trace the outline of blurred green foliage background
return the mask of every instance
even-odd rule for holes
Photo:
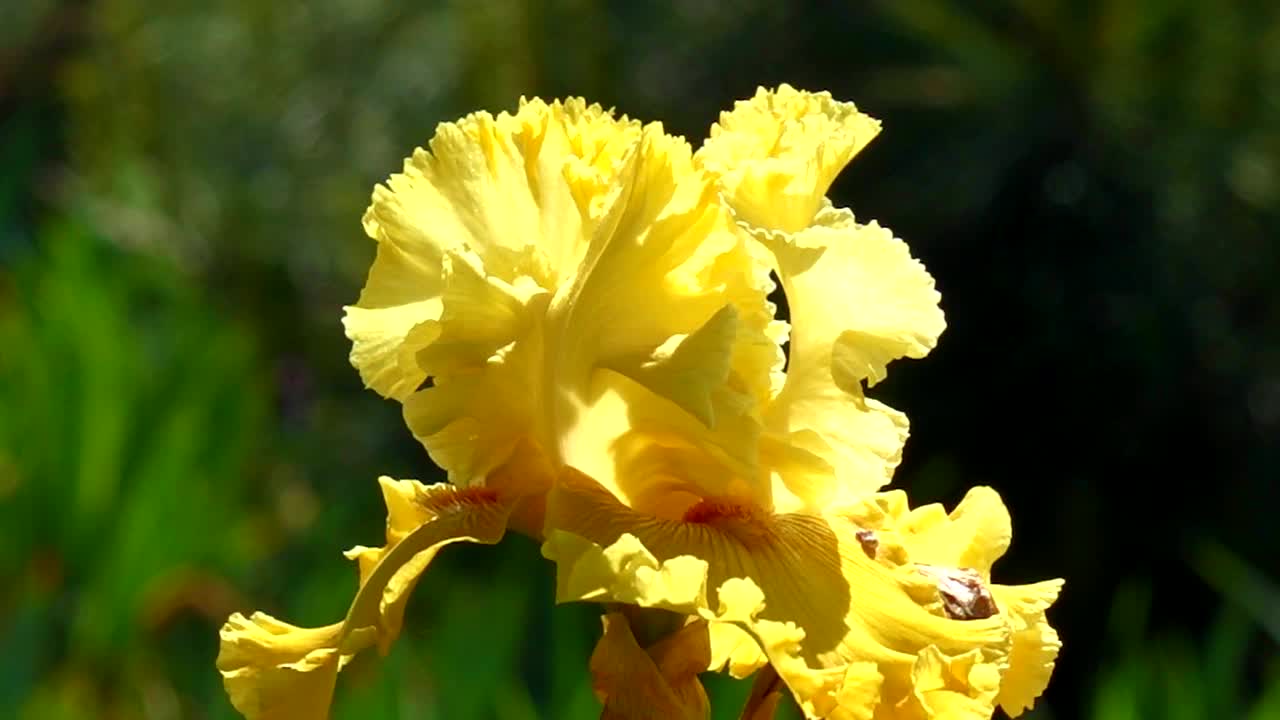
[[[913,436],[897,483],[920,501],[956,502],[970,484],[994,484],[1013,509],[1016,543],[997,571],[1009,583],[1063,575],[1068,589],[1051,615],[1067,643],[1054,681],[1033,718],[1280,718],[1280,548],[1275,527],[1280,441],[1280,5],[1266,0],[1004,0],[980,5],[927,0],[815,3],[596,0],[376,1],[16,0],[0,10],[0,581],[0,716],[36,720],[233,718],[213,666],[217,628],[230,611],[261,608],[302,623],[330,623],[344,612],[356,577],[340,550],[382,539],[377,475],[438,479],[391,404],[360,388],[339,323],[342,305],[355,299],[374,249],[358,226],[371,189],[442,122],[478,108],[509,109],[520,95],[582,95],[700,141],[720,110],[765,84],[827,89],[885,121],[886,130],[836,184],[836,200],[904,236],[938,279],[951,327],[929,360],[899,366],[877,394],[913,417]],[[387,659],[362,658],[342,675],[336,717],[523,720],[596,717],[585,666],[599,626],[595,607],[552,607],[551,571],[532,542],[512,537],[498,549],[451,548],[418,586],[404,637]],[[744,684],[709,677],[717,718],[735,718]]]

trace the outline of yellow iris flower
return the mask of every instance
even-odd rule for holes
[[[363,225],[378,247],[365,289],[345,318],[353,361],[368,386],[402,403],[406,422],[451,482],[381,481],[389,516],[386,546],[350,550],[359,567],[360,588],[344,621],[320,629],[299,628],[262,614],[233,616],[224,628],[218,665],[234,705],[249,718],[324,718],[339,669],[357,651],[376,644],[384,652],[398,634],[409,592],[440,547],[453,542],[496,543],[508,527],[543,540],[543,554],[556,564],[558,601],[608,602],[603,634],[589,665],[606,718],[706,718],[708,701],[696,676],[711,669],[757,678],[744,718],[768,719],[785,689],[812,718],[988,718],[998,704],[1014,716],[1030,706],[1047,683],[1060,643],[1044,616],[1062,584],[993,585],[990,567],[1010,544],[1010,518],[995,491],[976,487],[950,515],[936,505],[909,510],[903,492],[878,492],[890,480],[908,433],[905,416],[864,395],[895,358],[925,356],[945,326],[932,279],[892,232],[832,206],[825,194],[842,167],[878,133],[879,125],[850,104],[784,86],[735,105],[696,152],[682,139],[580,101],[522,101],[514,115],[478,113],[445,125],[374,196]],[[775,277],[789,300],[791,325],[774,317]]]

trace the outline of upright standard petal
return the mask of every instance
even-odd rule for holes
[[[727,377],[729,353],[737,331],[736,314],[728,310],[725,284],[745,282],[722,264],[722,256],[736,254],[749,261],[743,243],[724,222],[709,178],[694,168],[688,143],[664,134],[660,125],[650,124],[624,166],[584,255],[573,276],[552,301],[547,324],[556,330],[554,378],[572,391],[583,392],[593,369],[608,366],[663,394],[707,423],[712,425],[710,392]]]
[[[597,480],[634,506],[655,500],[677,514],[681,504],[735,485],[754,486],[753,493],[767,495],[768,489],[756,467],[759,404],[771,394],[771,376],[781,360],[768,293],[772,288],[766,269],[729,221],[710,176],[693,165],[690,146],[650,125],[622,177],[627,181],[608,202],[574,283],[554,299],[548,313],[556,385],[564,399],[552,420],[559,437],[558,462],[589,468]],[[640,476],[615,473],[615,466],[660,457],[675,463],[652,468],[644,483],[622,483]]]
[[[772,91],[761,88],[751,100],[739,101],[731,112],[722,113],[719,122],[711,127],[710,136],[698,154],[698,161],[720,177],[727,202],[741,221],[753,226],[794,233],[808,226],[823,204],[828,188],[849,160],[879,133],[880,123],[857,110],[852,103],[834,101],[829,93],[802,92],[784,84]]]
[[[835,102],[828,93],[808,93],[783,85],[775,91],[761,89],[752,100],[740,102],[716,124],[695,159],[716,176],[724,201],[741,229],[761,243],[768,263],[780,277],[791,311],[790,359],[781,392],[766,409],[761,453],[775,480],[775,502],[781,510],[815,509],[846,503],[887,483],[898,463],[907,434],[906,416],[865,397],[862,387],[883,380],[887,363],[899,357],[922,357],[933,346],[944,325],[932,279],[912,257],[903,243],[875,224],[857,225],[848,211],[832,209],[824,194],[846,163],[878,133],[879,124],[848,103]]]
[[[824,507],[846,503],[878,489],[891,479],[907,435],[906,416],[864,396],[863,383],[873,384],[884,377],[887,363],[901,357],[922,357],[934,346],[945,325],[933,279],[910,254],[905,244],[877,224],[860,225],[848,211],[826,208],[812,226],[794,235],[758,233],[773,254],[792,313],[790,361],[782,390],[767,409],[764,422],[771,441],[783,449],[775,469],[782,482],[779,495],[783,509],[789,494],[796,497],[795,506]],[[789,464],[799,451],[814,456],[829,468],[825,483],[807,464]]]
[[[338,670],[359,651],[376,644],[384,653],[399,634],[408,597],[419,577],[442,546],[457,542],[495,543],[502,538],[512,503],[487,490],[460,490],[447,485],[426,486],[414,481],[393,481],[384,477],[381,481],[388,508],[387,546],[380,548],[355,548],[348,555],[359,562],[360,587],[343,622],[320,628],[304,628],[285,623],[263,613],[234,614],[223,627],[217,665],[233,705],[250,720],[311,720],[327,717]]]
[[[378,242],[378,252],[359,302],[348,309],[344,324],[353,343],[352,360],[369,386],[384,395],[409,403],[425,384],[442,388],[428,403],[419,398],[406,417],[454,482],[474,484],[503,462],[529,427],[534,400],[524,392],[508,395],[506,413],[494,413],[494,388],[539,388],[540,358],[511,358],[512,351],[537,342],[549,296],[576,268],[585,252],[599,207],[639,137],[639,125],[577,99],[548,104],[536,99],[522,103],[515,115],[476,113],[454,123],[441,123],[427,150],[419,149],[385,185],[377,187],[364,221],[366,232]],[[466,379],[503,369],[480,386],[484,394]],[[468,413],[459,395],[475,397],[474,411]],[[462,437],[474,440],[460,447]]]
[[[803,364],[798,374],[807,382],[815,382],[808,373],[829,373],[839,387],[848,391],[858,390],[863,382],[874,384],[885,377],[887,363],[902,357],[923,358],[935,345],[946,325],[933,279],[918,260],[912,257],[906,244],[877,223],[859,224],[848,210],[829,208],[820,213],[813,226],[794,236],[766,236],[764,242],[774,253],[793,313],[792,342],[796,347],[795,360]]]
[[[348,331],[355,343],[353,357],[372,386],[404,402],[407,424],[454,483],[466,487],[481,485],[516,457],[530,460],[523,474],[527,490],[544,491],[551,481],[546,471],[583,452],[573,430],[599,394],[597,374],[611,372],[678,409],[682,419],[660,432],[677,437],[687,417],[704,429],[692,445],[711,444],[740,464],[753,465],[757,406],[772,394],[781,357],[773,311],[766,298],[772,288],[767,269],[730,221],[711,175],[695,166],[690,145],[654,124],[643,127],[575,101],[552,105],[530,100],[514,116],[478,114],[440,127],[428,151],[418,151],[388,186],[377,189],[365,226],[379,241],[379,253],[360,304],[348,310]],[[628,431],[627,418],[593,414],[593,432],[612,432],[615,439]]]

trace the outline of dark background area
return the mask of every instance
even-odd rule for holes
[[[1063,576],[1068,586],[1050,616],[1066,642],[1056,675],[1033,718],[1280,718],[1280,543],[1276,542],[1280,432],[1280,6],[1272,2],[1002,0],[979,9],[938,0],[825,3],[606,2],[597,0],[273,3],[26,0],[0,12],[0,577],[0,714],[22,718],[231,718],[213,665],[217,628],[230,611],[258,607],[303,623],[330,623],[346,609],[355,575],[339,551],[382,536],[376,475],[438,479],[392,404],[361,388],[340,324],[341,306],[355,300],[374,250],[358,224],[371,190],[442,122],[476,109],[511,109],[520,95],[581,95],[700,142],[719,112],[764,84],[830,91],[883,121],[885,130],[837,181],[832,198],[903,236],[937,279],[950,327],[926,361],[901,362],[873,394],[911,416],[913,435],[896,482],[917,502],[955,503],[972,484],[996,486],[1014,514],[1015,544],[996,572],[1004,583]],[[338,718],[594,718],[585,664],[599,626],[594,607],[552,607],[551,569],[532,542],[511,538],[497,551],[451,551],[421,582],[403,640],[386,660],[363,658],[342,674]],[[735,718],[744,685],[710,677],[717,717]]]

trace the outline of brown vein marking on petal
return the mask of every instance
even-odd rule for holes
[[[700,499],[685,511],[681,519],[687,523],[711,526],[732,536],[749,546],[768,541],[772,537],[773,529],[771,518],[752,503],[729,498]]]
[[[497,490],[478,486],[468,488],[456,488],[427,493],[419,491],[415,499],[419,506],[428,511],[437,515],[442,515],[483,505],[489,505],[497,503],[499,498]]]
[[[749,547],[757,547],[761,544],[771,542],[774,536],[772,518],[753,503],[727,498],[703,498],[689,507],[681,519],[688,523],[715,528]]]
[[[729,520],[735,520],[751,522],[759,522],[761,516],[754,507],[748,504],[728,499],[702,499],[686,510],[683,516],[685,522],[705,524],[714,524],[720,521]]]
[[[879,546],[879,541],[875,532],[870,530],[863,529],[856,532],[856,537],[860,544],[864,552],[869,558],[875,560]]]
[[[976,571],[966,568],[947,568],[920,564],[916,565],[918,571],[934,580],[937,584],[946,614],[952,619],[969,620],[988,618],[998,613],[998,608],[992,595]]]

